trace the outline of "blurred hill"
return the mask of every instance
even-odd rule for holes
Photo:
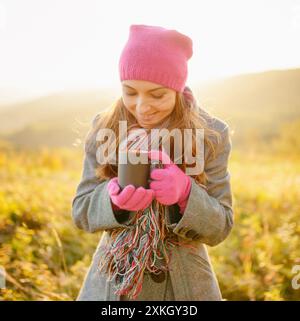
[[[262,141],[267,142],[277,136],[288,123],[300,117],[300,69],[291,69],[289,70],[278,70],[234,76],[205,84],[193,85],[191,87],[200,105],[214,115],[225,120],[231,126],[233,142],[236,147],[241,147],[248,143],[254,144]],[[53,146],[53,147],[70,146],[80,142],[88,129],[92,116],[100,110],[111,105],[121,92],[111,89],[69,92],[60,92],[22,103],[13,104],[0,108],[0,138],[22,147]]]
[[[262,141],[267,142],[278,136],[282,135],[281,131],[290,123],[300,118],[300,69],[292,69],[288,70],[277,70],[258,73],[241,75],[223,79],[198,88],[196,97],[200,97],[199,102],[205,109],[227,121],[231,127],[235,145],[241,147],[246,143],[250,143]]]
[[[42,93],[35,90],[22,89],[7,87],[0,87],[0,111],[6,108],[8,108],[11,104],[15,104],[18,102],[24,102],[25,100],[29,100],[34,98],[37,97],[41,97]]]
[[[13,144],[20,147],[34,148],[38,146],[59,147],[69,147],[84,136],[89,127],[92,116],[98,111],[110,105],[115,100],[114,92],[109,90],[89,90],[91,91],[61,92],[57,93],[21,103],[13,104],[0,109],[0,120],[1,124],[0,133],[0,138]]]

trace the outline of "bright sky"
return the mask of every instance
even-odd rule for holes
[[[179,31],[191,37],[193,41],[194,54],[189,63],[188,84],[192,83],[235,74],[273,69],[300,67],[300,0],[254,0],[250,1],[216,0],[153,0],[149,1],[135,0],[120,1],[112,0],[101,1],[93,0],[0,0],[0,88],[16,88],[28,91],[43,92],[59,90],[105,86],[119,86],[118,63],[119,56],[128,36],[130,24],[141,24],[158,25]]]

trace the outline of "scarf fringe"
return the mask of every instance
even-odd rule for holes
[[[116,288],[115,295],[127,295],[131,299],[136,299],[142,290],[144,272],[148,272],[156,274],[169,269],[172,253],[171,249],[177,246],[181,246],[195,250],[197,248],[186,242],[179,242],[175,234],[169,232],[168,228],[165,223],[166,221],[166,206],[161,204],[154,199],[152,203],[148,208],[144,210],[137,211],[134,219],[131,225],[127,228],[119,228],[111,230],[111,242],[109,246],[101,246],[102,254],[98,266],[99,271],[107,274],[110,281],[115,281]]]

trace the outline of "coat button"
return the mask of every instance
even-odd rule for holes
[[[153,281],[157,283],[160,283],[164,281],[166,277],[165,272],[166,271],[162,271],[158,274],[150,273],[150,275]]]
[[[186,233],[186,237],[189,238],[191,238],[192,239],[198,235],[196,231],[192,229],[191,229]]]
[[[179,235],[180,234],[185,235],[186,232],[189,231],[189,228],[186,226],[182,227],[178,230]]]
[[[201,235],[200,235],[196,233],[196,235],[191,239],[196,240],[197,240],[201,238]]]
[[[178,231],[178,233],[182,234],[183,232],[183,228],[180,228]]]

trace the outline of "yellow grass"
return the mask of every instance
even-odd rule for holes
[[[39,151],[14,151],[8,148],[2,148],[0,155],[0,266],[4,267],[7,273],[5,289],[0,290],[0,300],[74,300],[78,292],[100,237],[100,233],[90,234],[75,228],[71,218],[71,201],[80,178],[82,167],[82,149],[73,150],[63,149],[43,149]],[[292,289],[292,268],[300,257],[300,204],[300,158],[287,156],[287,154],[249,153],[234,151],[231,156],[230,167],[234,197],[234,207],[235,223],[232,233],[223,243],[215,247],[208,247],[224,298],[228,300],[300,300],[300,290]]]

